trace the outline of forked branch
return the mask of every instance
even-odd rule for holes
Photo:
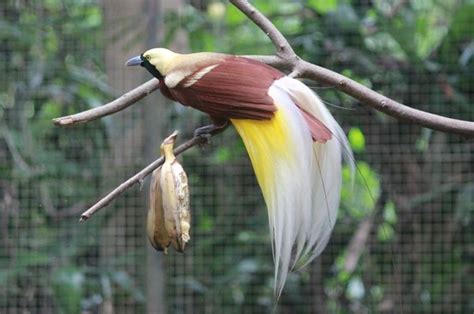
[[[287,69],[292,77],[310,79],[333,87],[353,97],[362,103],[368,105],[397,119],[409,121],[418,125],[436,130],[461,135],[468,138],[474,137],[474,122],[466,121],[444,117],[412,108],[404,105],[380,94],[342,75],[327,69],[310,63],[298,57],[287,40],[277,28],[260,12],[246,0],[229,0],[232,4],[245,14],[251,20],[270,38],[276,49],[275,56],[246,56],[277,67]],[[106,105],[79,113],[54,119],[55,124],[61,126],[70,126],[91,121],[120,111],[137,102],[158,88],[158,80],[152,79]],[[98,210],[104,207],[126,190],[135,184],[140,182],[149,174],[163,163],[163,158],[159,158],[141,171],[123,183],[81,215],[81,220],[85,220]],[[206,142],[206,137],[195,137],[176,148],[175,153],[177,155],[194,146]]]
[[[344,76],[322,67],[310,63],[298,57],[286,39],[272,23],[262,14],[246,0],[230,0],[230,2],[240,10],[260,28],[269,37],[276,48],[276,56],[261,58],[259,59],[268,63],[278,65],[291,69],[291,76],[310,79],[333,87],[355,98],[361,102],[400,120],[408,121],[425,127],[440,131],[461,135],[469,138],[474,137],[474,122],[466,121],[444,117],[409,107],[376,92],[367,87]]]
[[[331,86],[353,97],[362,103],[368,105],[397,119],[411,122],[421,126],[444,132],[457,134],[469,138],[474,137],[474,122],[445,117],[408,107],[342,75],[325,68],[312,64],[298,57],[287,40],[275,26],[260,12],[246,0],[230,0],[230,2],[240,10],[260,28],[270,38],[276,49],[275,56],[246,56],[274,66],[287,69],[291,72],[290,76],[309,79]],[[53,123],[63,126],[86,122],[114,113],[127,107],[144,97],[158,88],[158,80],[152,79],[110,103],[104,106],[73,115],[55,119]]]

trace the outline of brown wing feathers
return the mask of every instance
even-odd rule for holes
[[[268,90],[271,84],[277,79],[283,76],[282,73],[270,67],[245,58],[230,56],[221,60],[219,64],[189,86],[185,87],[189,81],[193,79],[193,75],[203,69],[200,69],[186,78],[174,88],[170,90],[172,97],[186,105],[190,106],[207,113],[212,116],[219,118],[231,118],[270,119],[276,109],[272,99],[268,94]]]
[[[269,88],[275,80],[281,78],[284,74],[271,67],[253,60],[240,57],[229,56],[213,62],[204,63],[191,74],[180,82],[176,87],[169,89],[161,83],[160,88],[166,96],[185,105],[193,107],[208,114],[215,119],[228,119],[232,118],[264,120],[272,118],[274,113],[277,109],[272,99],[268,94]],[[298,106],[311,132],[314,141],[325,142],[332,137],[331,131],[320,121]],[[202,70],[210,66],[210,71],[202,75]]]

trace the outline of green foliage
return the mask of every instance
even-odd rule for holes
[[[100,305],[117,302],[144,304],[143,281],[116,266],[129,263],[128,255],[106,262],[99,258],[101,218],[96,218],[80,231],[70,222],[57,220],[83,201],[97,198],[101,176],[106,170],[100,162],[107,153],[107,126],[99,122],[70,129],[52,127],[51,119],[102,104],[109,92],[103,72],[102,11],[94,0],[40,1],[6,1],[6,10],[0,10],[1,77],[0,82],[0,204],[3,226],[7,226],[0,251],[0,281],[8,288],[0,289],[0,308],[7,308],[9,300],[23,300],[30,286],[37,287],[33,301],[25,300],[25,310],[52,303],[58,313],[95,312]],[[459,229],[471,237],[473,217],[473,186],[465,181],[473,170],[469,150],[457,144],[458,139],[389,119],[385,115],[364,110],[343,111],[330,107],[348,134],[350,143],[357,156],[355,173],[345,166],[341,205],[332,241],[320,259],[322,268],[316,275],[310,267],[290,275],[280,305],[283,312],[307,313],[313,310],[305,306],[310,289],[322,282],[322,312],[379,312],[399,298],[414,312],[448,311],[453,302],[445,293],[455,291],[462,299],[459,286],[471,261],[466,244],[447,239]],[[411,106],[439,114],[473,120],[474,50],[472,19],[474,12],[472,1],[436,1],[257,0],[251,2],[274,22],[304,59],[331,69]],[[171,254],[167,258],[167,288],[178,293],[168,300],[169,312],[183,312],[182,292],[191,293],[197,312],[272,312],[273,262],[264,204],[243,147],[235,132],[228,131],[213,140],[214,150],[189,152],[184,159],[192,188],[192,204],[198,214],[193,216],[192,269],[176,277],[172,266],[189,261],[183,255]],[[185,32],[192,51],[218,51],[237,54],[271,54],[275,50],[267,36],[229,3],[222,1],[203,1],[202,7],[187,5],[180,11],[166,13],[164,46],[168,46],[179,32]],[[349,254],[347,247],[358,228],[368,221],[372,226],[354,269],[345,269]],[[347,95],[311,83],[325,101],[344,107],[355,107],[358,103]],[[433,238],[430,248],[423,247],[411,237],[421,234]],[[132,18],[117,29],[120,37],[134,23]],[[463,299],[467,311],[472,310],[472,301]],[[456,156],[449,163],[440,152]],[[420,258],[415,269],[412,264],[412,257]]]
[[[473,120],[472,93],[474,43],[471,34],[472,5],[461,1],[376,1],[372,2],[299,0],[301,1],[253,1],[252,3],[275,23],[303,58],[341,73],[364,85],[414,107],[440,114]],[[334,109],[337,120],[351,126],[348,135],[352,149],[357,153],[356,171],[352,176],[349,168],[344,168],[343,175],[345,184],[341,192],[341,208],[334,236],[347,243],[358,226],[368,219],[374,219],[372,232],[368,241],[375,252],[363,253],[353,274],[342,269],[347,257],[344,244],[334,245],[332,256],[327,262],[334,264],[338,274],[328,271],[325,281],[328,293],[327,308],[339,312],[343,309],[353,309],[363,305],[370,311],[379,311],[377,304],[382,303],[390,292],[392,278],[378,278],[382,271],[377,265],[393,264],[380,256],[389,256],[392,261],[398,259],[388,247],[397,244],[406,225],[401,225],[401,206],[394,201],[387,201],[381,195],[400,197],[392,188],[402,183],[392,183],[393,178],[398,177],[400,170],[386,168],[401,162],[398,155],[391,157],[385,146],[375,147],[389,141],[392,149],[399,146],[405,155],[414,160],[425,160],[424,167],[431,167],[424,155],[432,152],[434,133],[428,130],[409,129],[405,124],[388,119],[385,115],[356,111],[341,111]],[[167,38],[171,39],[178,30],[187,31],[191,51],[211,50],[238,54],[268,54],[274,51],[267,37],[241,13],[232,6],[222,1],[211,1],[200,9],[189,5],[179,19],[174,12],[168,16],[169,33]],[[249,268],[242,267],[218,268],[223,261],[220,257],[211,265],[222,272],[220,278],[230,278],[236,271],[244,278],[259,276],[259,269],[271,268],[271,264],[258,262],[264,252],[260,252],[250,259],[237,253],[264,239],[263,234],[255,234],[255,226],[229,226],[237,235],[237,245],[232,239],[207,241],[202,250],[211,250],[218,243],[231,243],[235,250],[222,252],[218,256],[230,254],[233,260],[243,260]],[[220,283],[208,286],[202,293],[242,306],[258,303],[261,297],[251,294],[250,286],[238,284],[239,289],[219,289]],[[220,167],[219,174],[228,169],[228,178],[232,177],[235,165],[241,158],[231,143],[234,134],[222,134],[224,144],[214,151],[209,162]],[[232,207],[229,211],[214,213],[205,211],[197,226],[206,232],[217,232],[222,224],[221,215],[232,216]],[[284,294],[288,297],[280,303],[296,304],[308,272],[293,276]],[[346,107],[356,106],[354,99],[330,89],[320,89],[315,85],[315,89],[325,101]],[[470,215],[464,204],[469,204],[468,191],[458,197],[457,217],[463,221],[470,221]],[[242,204],[241,195],[233,195],[235,190],[232,184],[226,189],[217,181],[218,190],[225,195],[226,204]],[[263,272],[267,279],[258,282],[270,282],[272,273]],[[267,291],[268,287],[252,281],[262,291]],[[259,215],[259,224],[265,225],[265,215]],[[364,161],[367,156],[377,156],[378,160]],[[423,167],[413,161],[412,167]],[[250,188],[256,189],[255,185],[247,183]],[[386,134],[400,134],[389,138]]]
[[[51,119],[102,104],[109,92],[102,69],[102,47],[98,39],[101,33],[102,13],[94,1],[47,1],[20,2],[6,1],[0,12],[0,43],[2,47],[0,64],[3,74],[0,81],[0,200],[11,200],[7,202],[0,201],[0,208],[9,245],[0,247],[0,258],[2,283],[15,289],[0,291],[0,308],[6,308],[4,302],[10,299],[23,299],[27,291],[35,291],[32,299],[24,302],[24,311],[35,306],[40,310],[45,303],[55,304],[61,313],[77,313],[81,311],[81,302],[84,298],[86,275],[75,263],[77,258],[84,253],[82,245],[90,238],[83,235],[77,238],[72,237],[76,229],[66,227],[59,217],[70,217],[69,211],[75,207],[81,208],[84,201],[96,197],[102,169],[100,158],[107,147],[105,126],[97,123],[72,129],[63,129],[53,126]]]
[[[336,10],[338,6],[338,0],[330,0],[324,1],[312,0],[308,0],[308,5],[319,13],[324,14]]]
[[[360,152],[364,151],[365,147],[365,138],[363,132],[359,129],[361,128],[351,128],[348,134],[348,139],[352,149],[355,152]]]
[[[356,168],[354,174],[349,167],[343,167],[343,177],[345,184],[341,192],[341,201],[343,205],[343,210],[340,215],[346,215],[348,214],[355,218],[360,219],[372,213],[375,208],[375,206],[380,194],[380,182],[378,176],[366,162],[358,161],[355,166]]]

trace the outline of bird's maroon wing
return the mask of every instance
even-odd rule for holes
[[[193,107],[206,113],[217,119],[244,118],[262,120],[271,118],[277,109],[268,93],[271,83],[285,75],[279,71],[269,66],[246,58],[230,56],[219,61],[215,67],[198,79],[200,69],[186,78],[175,87],[170,89],[171,95],[178,101],[185,105]]]
[[[277,109],[272,98],[267,94],[274,81],[282,77],[283,73],[269,66],[253,60],[240,57],[230,56],[219,61],[210,71],[198,78],[197,77],[202,68],[197,70],[181,82],[174,88],[167,90],[172,98],[182,103],[207,113],[216,121],[234,118],[262,120],[272,118],[274,113]],[[320,120],[304,111],[297,104],[309,128],[314,141],[325,142],[331,138],[331,132]]]

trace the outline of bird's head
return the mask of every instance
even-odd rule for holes
[[[168,74],[169,68],[177,54],[167,49],[163,48],[153,48],[142,53],[141,55],[130,58],[126,63],[127,66],[134,66],[139,65],[145,67],[155,78],[161,79]]]

